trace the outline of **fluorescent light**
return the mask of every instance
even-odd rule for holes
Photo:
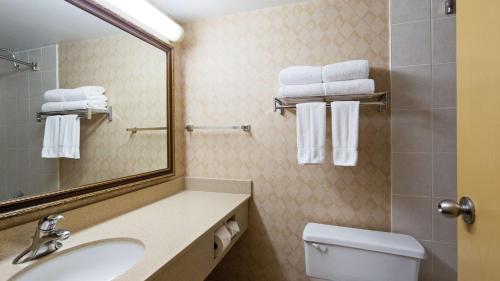
[[[145,0],[95,0],[100,4],[113,11],[114,12],[138,25],[142,28],[160,37],[174,42],[179,41],[182,37],[184,32],[182,27]]]

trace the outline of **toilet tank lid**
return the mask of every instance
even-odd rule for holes
[[[425,251],[422,245],[414,238],[408,235],[360,229],[313,223],[308,223],[305,228],[303,234],[303,240],[309,242],[336,245],[373,251],[421,259],[425,259]]]

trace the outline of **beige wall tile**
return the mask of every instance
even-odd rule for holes
[[[272,112],[272,99],[278,92],[278,74],[281,69],[296,64],[326,64],[350,59],[365,58],[370,61],[372,68],[371,74],[380,90],[389,88],[388,65],[388,1],[372,0],[340,1],[314,0],[301,3],[204,20],[185,25],[186,35],[181,47],[182,92],[185,104],[185,120],[187,124],[203,125],[240,124],[248,123],[252,125],[252,134],[235,131],[197,131],[185,134],[186,150],[187,176],[199,177],[252,179],[253,183],[253,199],[250,205],[249,229],[242,239],[216,269],[209,280],[306,280],[302,236],[303,228],[307,222],[315,222],[373,229],[388,230],[390,197],[389,174],[389,115],[372,108],[362,108],[360,124],[359,166],[352,168],[333,167],[330,152],[325,164],[316,166],[301,166],[297,164],[296,151],[295,114],[289,110],[284,116]],[[331,131],[328,127],[327,151],[331,151]]]

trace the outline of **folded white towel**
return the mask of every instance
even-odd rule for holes
[[[352,60],[349,61],[327,65],[322,67],[322,81],[326,83],[328,82],[343,81],[348,80],[363,79],[367,79],[369,76],[369,62],[366,60]]]
[[[95,98],[93,97],[102,96],[106,90],[102,87],[98,86],[87,86],[74,89],[57,89],[49,90],[44,93],[44,99],[49,102],[58,102],[73,101],[90,100]]]
[[[280,87],[279,91],[279,95],[284,98],[303,97],[323,96],[325,95],[324,84],[322,83],[316,83],[318,84],[298,85],[288,85]]]
[[[325,158],[325,148],[326,122],[326,103],[322,102],[315,102],[311,103],[307,103],[297,104],[297,111],[296,115],[297,121],[297,137],[298,159],[298,164],[316,164],[323,163]]]
[[[280,71],[279,76],[279,80],[281,85],[300,85],[320,83],[322,82],[322,66],[292,66],[287,68]]]
[[[334,165],[341,166],[354,166],[357,164],[358,152],[357,154],[359,123],[359,101],[340,101],[331,103],[332,121],[333,158]]]
[[[105,109],[107,106],[107,102],[99,100],[85,100],[83,101],[58,102],[48,102],[43,104],[41,108],[42,112],[68,111],[71,110],[78,110],[91,108],[96,109]]]
[[[80,120],[77,115],[63,115],[60,120],[59,155],[59,157],[78,159],[80,158]]]
[[[365,94],[367,95],[375,93],[375,87],[374,80],[370,79],[356,79],[358,80],[340,81],[334,82],[324,83],[325,93],[326,96],[345,95],[361,95]]]
[[[43,144],[42,153],[42,158],[59,158],[59,140],[60,136],[59,132],[60,122],[61,116],[57,115],[58,116],[51,116],[47,117],[45,124]]]

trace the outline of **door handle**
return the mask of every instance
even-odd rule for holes
[[[473,224],[475,220],[475,210],[473,202],[469,197],[462,197],[458,203],[452,200],[445,200],[441,201],[438,205],[438,211],[443,215],[448,218],[455,218],[461,216],[466,224]]]

